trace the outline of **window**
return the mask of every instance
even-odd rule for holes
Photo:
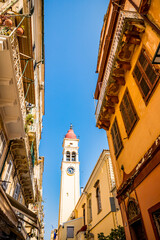
[[[157,203],[157,204],[153,206],[149,209],[148,210],[150,217],[152,225],[156,239],[156,240],[160,239],[160,202]]]
[[[14,191],[13,198],[15,198],[17,201],[19,196],[20,190],[20,184],[18,183],[17,182],[16,187]]]
[[[130,133],[138,119],[138,116],[137,115],[134,107],[130,96],[128,90],[126,90],[123,97],[122,101],[120,105],[120,109],[124,123],[127,134],[129,136]]]
[[[0,160],[1,158],[3,153],[6,143],[5,137],[3,132],[1,129],[0,134]]]
[[[74,227],[72,226],[67,226],[67,238],[74,238]]]
[[[72,152],[72,161],[76,161],[76,153],[74,152]]]
[[[160,209],[156,210],[156,211],[152,213],[152,215],[156,228],[159,238],[160,236]]]
[[[8,164],[7,169],[4,180],[2,184],[3,189],[6,190],[8,185],[8,183],[11,173],[13,165],[11,159]]]
[[[97,185],[96,191],[97,205],[98,209],[98,213],[102,210],[101,203],[100,191],[100,187],[98,186]]]
[[[123,146],[119,130],[116,118],[115,119],[111,129],[111,133],[114,147],[115,153],[115,155],[117,158],[120,153],[123,147]]]
[[[156,84],[159,79],[159,75],[156,71],[145,51],[143,49],[140,54],[139,58],[136,64],[133,73],[133,77],[134,75],[137,84],[140,89],[142,95],[145,101],[146,102],[147,102],[152,92],[152,91]]]
[[[90,194],[88,198],[88,212],[87,210],[88,214],[88,222],[90,223],[92,220],[92,207],[91,194]]]
[[[70,152],[68,150],[66,153],[66,161],[70,161]]]
[[[83,214],[84,224],[85,226],[85,205],[84,203],[82,207],[83,209]]]

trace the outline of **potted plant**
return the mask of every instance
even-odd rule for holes
[[[4,26],[5,25],[8,27],[12,27],[12,25],[13,23],[11,19],[7,18],[4,22]]]
[[[24,33],[24,26],[23,25],[19,27],[18,27],[16,31],[17,33],[17,35],[22,36]]]
[[[29,126],[33,124],[34,122],[34,118],[32,114],[28,114],[26,117],[25,131],[27,133],[29,129]]]

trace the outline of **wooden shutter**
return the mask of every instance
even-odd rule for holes
[[[121,151],[123,147],[123,146],[119,130],[116,118],[115,119],[111,129],[111,133],[114,147],[115,152],[115,156],[118,157],[118,156]]]
[[[114,197],[111,197],[109,198],[110,200],[111,212],[116,212],[116,208],[115,201]]]
[[[159,75],[158,73],[152,64],[144,49],[142,49],[142,50],[135,66],[133,73],[133,75],[140,90],[145,102],[147,102],[156,84],[159,79]]]
[[[121,103],[120,105],[120,109],[124,123],[127,134],[128,136],[131,132],[131,131],[133,128],[138,118],[130,96],[128,90],[126,90]]]

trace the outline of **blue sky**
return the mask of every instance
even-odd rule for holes
[[[98,158],[103,149],[108,149],[106,134],[104,130],[100,130],[96,127],[95,114],[95,108],[93,96],[98,75],[95,73],[98,53],[100,34],[103,22],[103,17],[106,12],[108,4],[108,0],[45,0],[45,92],[45,115],[43,121],[43,126],[42,138],[40,146],[40,155],[45,156],[45,164],[43,182],[43,193],[45,217],[45,240],[49,240],[52,227],[56,228],[58,223],[59,196],[60,188],[60,178],[61,174],[60,169],[62,157],[62,145],[63,139],[69,128],[72,122],[75,134],[80,137],[79,148],[80,172],[80,185],[84,187],[91,173]]]

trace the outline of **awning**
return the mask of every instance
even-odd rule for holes
[[[11,204],[2,187],[0,185],[0,217],[1,221],[5,223],[5,224],[11,232],[15,233],[20,239],[26,239],[26,232],[22,230],[25,230],[23,229],[20,231],[18,231],[18,218],[15,213],[14,209],[13,209]]]
[[[32,220],[33,223],[31,223],[27,221],[26,222],[32,226],[33,226],[38,229],[40,228],[38,219],[36,214],[30,210],[22,204],[20,203],[8,194],[6,194],[10,203],[12,206],[13,207],[24,215],[31,220]],[[23,221],[25,221],[24,218]]]

